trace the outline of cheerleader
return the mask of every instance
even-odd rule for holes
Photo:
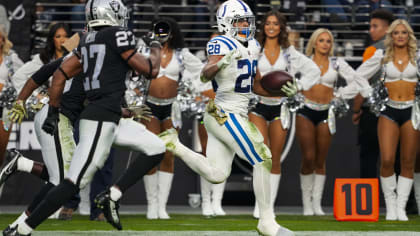
[[[408,221],[405,209],[406,205],[413,183],[413,177],[417,147],[419,136],[419,108],[415,98],[416,85],[418,81],[418,71],[416,60],[417,41],[415,37],[412,29],[405,20],[399,19],[392,23],[387,32],[385,40],[385,50],[377,50],[373,56],[359,67],[357,71],[360,75],[366,79],[370,78],[376,73],[382,69],[383,79],[379,82],[387,88],[388,98],[386,104],[386,108],[380,112],[378,123],[378,137],[381,156],[380,175],[381,184],[386,204],[386,220],[393,220]],[[398,143],[400,143],[401,171],[398,182],[394,170],[395,155]]]
[[[225,187],[226,181],[218,184],[214,184],[207,181],[204,177],[200,176],[200,180],[202,203],[201,202],[202,210],[202,215],[206,217],[217,216],[222,216],[227,214],[222,207],[222,200]],[[213,88],[212,83],[204,83],[199,80],[193,80],[196,85],[197,91],[200,91],[201,95],[208,98],[213,99],[215,98],[215,93]],[[208,136],[207,132],[205,128],[203,119],[202,118],[198,120],[198,133],[201,146],[202,154],[206,156],[206,152]],[[217,31],[211,34],[210,39],[212,39],[217,36],[221,35],[223,34]],[[207,60],[207,55],[205,61]]]
[[[315,64],[308,58],[304,55],[300,53],[289,43],[286,18],[279,11],[269,11],[264,17],[260,26],[260,32],[257,36],[259,43],[263,46],[258,63],[258,68],[262,76],[274,70],[285,70],[294,75],[299,72],[301,76],[299,82],[307,89],[314,85],[319,78],[320,73]],[[281,121],[280,116],[281,105],[283,100],[281,97],[269,97],[259,96],[259,101],[255,108],[249,113],[249,120],[255,124],[263,136],[265,144],[270,148],[272,155],[272,166],[270,178],[271,182],[271,204],[274,210],[274,205],[281,177],[281,164],[280,159],[285,141],[290,120],[285,120]],[[259,212],[257,203],[255,204],[253,216],[259,219]]]
[[[359,84],[368,84],[362,78],[358,77],[356,73],[353,69],[346,61],[341,58],[333,57],[333,51],[334,39],[330,31],[323,28],[314,31],[309,40],[306,50],[306,55],[311,58],[316,64],[321,72],[321,78],[319,82],[309,90],[302,93],[305,98],[305,106],[298,111],[297,121],[297,135],[302,154],[302,163],[300,175],[301,183],[303,210],[303,215],[325,215],[321,207],[322,194],[326,177],[326,170],[325,163],[332,136],[335,132],[335,117],[329,117],[330,103],[334,97],[349,99],[355,96],[359,91]],[[336,85],[338,76],[342,76],[346,81],[348,85],[344,88],[336,89]]]
[[[153,25],[164,22],[169,26],[169,32],[165,41],[162,45],[161,56],[161,65],[158,77],[151,81],[146,103],[151,109],[152,113],[152,117],[150,121],[143,121],[144,125],[153,133],[158,134],[174,126],[171,118],[172,108],[172,103],[176,100],[178,85],[184,67],[186,72],[193,76],[199,77],[200,70],[203,66],[200,60],[192,54],[184,46],[184,39],[177,23],[173,19],[165,18],[153,22]],[[148,173],[144,178],[147,202],[147,219],[168,219],[170,218],[166,210],[166,206],[171,188],[174,172],[174,160],[173,156],[170,152],[166,152],[163,160],[160,164],[159,172],[156,167]]]

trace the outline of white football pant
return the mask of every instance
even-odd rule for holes
[[[108,157],[111,147],[113,144],[117,147],[127,148],[129,150],[142,152],[148,155],[156,155],[165,152],[165,145],[157,136],[149,131],[141,124],[131,119],[120,119],[118,125],[112,122],[105,122],[81,119],[79,127],[80,133],[79,143],[76,148],[73,161],[72,161],[68,172],[66,178],[69,179],[81,189],[85,187],[92,180],[93,176],[97,170],[103,167],[104,163]]]

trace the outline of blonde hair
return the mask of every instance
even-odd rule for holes
[[[400,25],[404,25],[406,28],[408,32],[408,37],[409,35],[407,46],[408,51],[409,59],[410,62],[415,65],[417,46],[417,40],[411,27],[406,20],[400,19],[396,19],[398,20],[393,21],[388,30],[387,29],[386,37],[384,42],[385,48],[385,53],[382,64],[386,64],[388,62],[392,61],[394,57],[394,46],[392,36],[392,34],[397,26]]]
[[[332,34],[328,29],[324,28],[319,28],[313,32],[308,42],[306,49],[306,55],[309,57],[313,55],[315,51],[315,49],[316,41],[321,34],[326,33],[330,36],[331,40],[331,45],[332,45],[329,52],[329,56],[333,56],[334,50],[334,38]]]
[[[3,38],[3,42],[4,42],[3,46],[0,49],[3,55],[8,55],[13,45],[11,41],[8,40],[8,36],[4,25],[0,24],[0,34]]]

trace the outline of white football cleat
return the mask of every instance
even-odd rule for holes
[[[267,221],[267,220],[263,222],[264,221],[259,220],[257,227],[257,232],[260,234],[258,235],[267,236],[294,236],[294,232],[288,229],[281,226],[273,219],[272,221]]]

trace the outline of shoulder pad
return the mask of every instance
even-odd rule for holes
[[[235,42],[227,37],[223,36],[218,36],[216,37],[215,37],[207,43],[207,51],[208,55],[224,55],[228,53],[228,52],[237,48],[237,46]]]

